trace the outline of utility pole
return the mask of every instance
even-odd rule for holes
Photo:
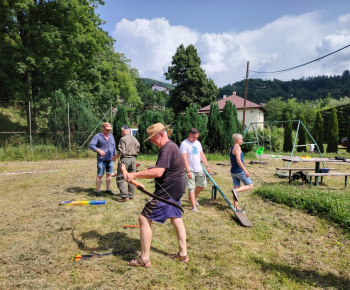
[[[242,128],[243,126],[242,130],[244,131],[245,127],[245,119],[246,105],[247,93],[248,83],[249,67],[249,61],[247,61],[246,77],[245,88],[245,95],[244,102],[243,117],[243,121]]]

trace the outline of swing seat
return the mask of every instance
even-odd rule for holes
[[[281,158],[281,155],[270,155],[271,158]]]

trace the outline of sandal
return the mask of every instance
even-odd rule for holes
[[[182,256],[181,257],[179,253],[175,254],[171,254],[167,256],[173,259],[179,259],[177,260],[181,261],[185,263],[188,263],[189,262],[189,258],[188,255]]]
[[[130,260],[127,264],[128,266],[137,267],[142,267],[149,268],[151,267],[151,263],[150,259],[148,259],[144,261],[141,260],[141,256],[140,256],[136,259]]]

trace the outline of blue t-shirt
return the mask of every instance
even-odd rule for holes
[[[111,161],[112,157],[114,157],[116,152],[116,147],[115,140],[112,134],[108,134],[108,142],[106,139],[103,135],[102,133],[99,133],[94,136],[89,145],[89,148],[96,152],[97,149],[104,151],[106,155],[104,156],[99,155],[101,154],[97,154],[97,159],[100,160],[107,161]]]
[[[233,148],[235,145],[231,147],[230,152],[230,156],[231,168],[230,172],[233,173],[239,173],[244,172],[239,166],[236,159],[236,156],[233,154],[232,153]],[[243,152],[241,152],[241,154],[240,158],[244,166],[243,156]]]

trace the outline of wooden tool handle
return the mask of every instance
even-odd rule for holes
[[[138,188],[138,187],[145,188],[145,186],[144,185],[140,183],[135,180],[130,180],[129,184],[130,183],[134,185]],[[126,174],[128,173],[124,164],[121,164],[120,167],[123,174],[125,181],[126,179]]]

